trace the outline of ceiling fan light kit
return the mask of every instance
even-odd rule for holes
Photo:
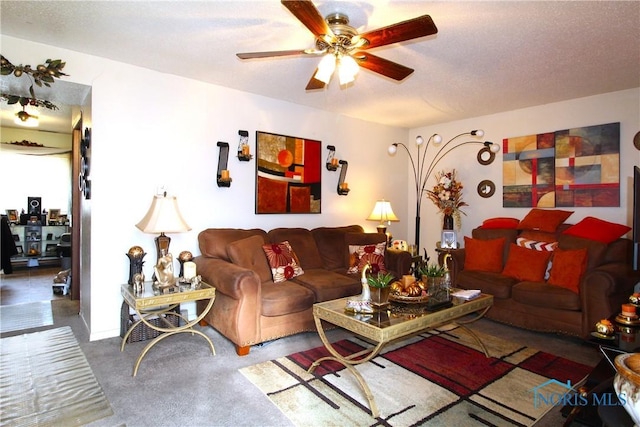
[[[280,51],[237,53],[239,59],[249,59],[286,56],[311,56],[324,55],[317,68],[307,85],[306,90],[322,89],[328,84],[337,67],[341,86],[354,81],[360,66],[400,82],[415,70],[371,54],[365,50],[435,34],[439,32],[429,14],[361,34],[349,24],[349,17],[340,13],[334,13],[323,18],[311,1],[289,0],[281,0],[282,4],[303,24],[314,34],[316,49],[307,49]]]

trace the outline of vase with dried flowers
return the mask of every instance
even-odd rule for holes
[[[455,168],[449,172],[441,171],[435,174],[437,183],[432,190],[426,190],[427,196],[438,208],[444,216],[443,229],[453,229],[451,220],[455,221],[455,226],[458,230],[461,225],[461,214],[466,215],[460,208],[469,205],[462,200],[462,192],[463,186],[461,182],[457,180]]]

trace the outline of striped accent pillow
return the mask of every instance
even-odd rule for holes
[[[558,242],[549,242],[539,241],[518,237],[516,240],[516,244],[519,246],[539,251],[553,251],[558,247]]]

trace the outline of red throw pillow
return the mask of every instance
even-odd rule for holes
[[[565,230],[563,234],[565,234],[588,239],[593,240],[607,244],[611,243],[625,234],[632,229],[625,225],[610,222],[589,216]]]
[[[566,211],[554,209],[555,210],[546,210],[533,208],[520,222],[517,228],[520,230],[534,230],[550,232],[555,232],[559,225],[563,223],[574,211]]]
[[[579,293],[579,286],[587,264],[587,248],[581,248],[583,249],[569,250],[556,249],[553,254],[552,265],[549,278],[546,283],[566,288],[576,293]]]
[[[288,241],[285,241],[280,243],[268,244],[263,245],[263,248],[271,269],[274,283],[283,282],[304,273],[303,269],[299,266],[299,262]]]
[[[501,217],[497,217],[495,218],[491,218],[486,220],[482,222],[481,228],[488,229],[497,229],[501,228],[510,229],[516,229],[520,222],[517,218]]]
[[[540,251],[520,246],[516,244],[512,243],[510,249],[508,258],[502,274],[519,280],[526,281],[540,282],[544,281],[545,272],[552,252],[546,251]]]
[[[465,256],[464,269],[500,273],[503,268],[503,252],[506,239],[502,238],[486,240],[474,239],[464,236],[465,246]]]
[[[384,260],[385,256],[386,242],[381,243],[366,245],[349,245],[349,252],[350,256],[348,274],[359,274],[368,262],[371,266],[371,270],[368,271],[372,274],[376,274],[380,272],[386,273],[387,271]]]

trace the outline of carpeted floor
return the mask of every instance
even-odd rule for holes
[[[0,306],[0,333],[4,333],[53,325],[53,317],[50,301],[41,301],[12,305]]]
[[[2,374],[0,378],[0,409],[2,426],[80,426],[114,414],[101,387],[93,373],[70,327],[64,327],[0,339],[0,360],[2,364]]]
[[[379,424],[388,426],[431,425],[435,426],[504,425],[530,426],[543,416],[551,407],[534,402],[534,392],[562,394],[567,391],[566,385],[576,386],[591,371],[591,367],[500,338],[480,333],[492,357],[488,359],[475,342],[462,329],[451,326],[435,333],[413,338],[388,349],[375,359],[356,368],[368,384],[380,410]],[[315,360],[329,355],[324,346],[312,349],[244,368],[239,370],[256,386],[297,426],[308,426],[310,418],[317,425],[363,426],[375,424],[365,394],[353,376],[341,364],[334,362],[323,362],[312,375],[305,372]],[[336,347],[344,356],[371,347],[354,337],[339,342]]]

